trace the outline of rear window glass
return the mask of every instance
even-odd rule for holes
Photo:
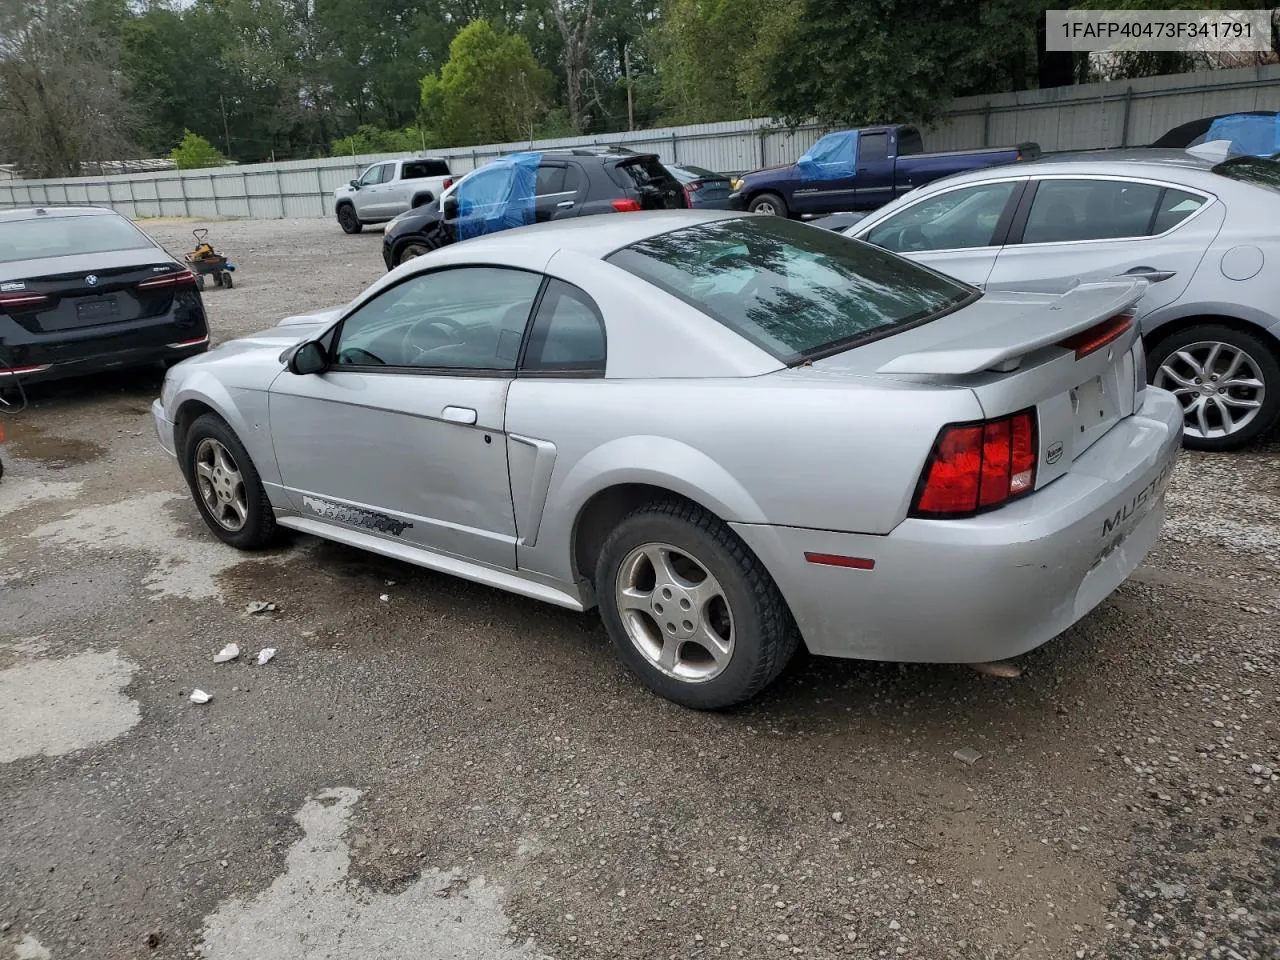
[[[21,260],[153,248],[148,239],[127,220],[117,215],[52,216],[0,222],[0,262],[12,262]]]
[[[402,179],[413,179],[444,176],[448,176],[450,172],[447,162],[440,160],[423,160],[419,161],[406,162],[402,169]]]
[[[610,254],[607,261],[644,279],[711,316],[782,361],[792,363],[827,355],[907,326],[922,323],[976,300],[981,294],[972,287],[884,251],[833,232],[776,217],[752,217],[688,227],[645,240]]]
[[[1213,172],[1227,178],[1255,185],[1280,193],[1280,163],[1272,159],[1240,156],[1229,159],[1212,167]]]
[[[664,186],[669,184],[673,178],[656,157],[638,157],[638,158],[625,160],[613,166],[610,170],[610,176],[620,187],[641,189],[651,186]]]

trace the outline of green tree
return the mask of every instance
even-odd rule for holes
[[[180,170],[195,169],[219,166],[226,164],[226,158],[205,138],[189,130],[186,130],[179,145],[170,152],[170,156]]]
[[[525,37],[496,30],[487,22],[479,19],[462,28],[450,44],[449,57],[439,73],[428,74],[421,82],[422,115],[429,129],[436,132],[442,145],[510,142],[532,138],[541,118],[545,115],[553,82],[550,73],[538,64]]]

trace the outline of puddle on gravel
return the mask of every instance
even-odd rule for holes
[[[41,428],[32,425],[10,421],[6,426],[7,441],[6,450],[18,458],[38,462],[51,469],[63,469],[84,464],[97,459],[106,453],[106,447],[90,441],[52,435]]]

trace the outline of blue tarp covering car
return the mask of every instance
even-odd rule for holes
[[[456,191],[458,205],[457,238],[462,240],[533,223],[538,166],[542,156],[540,152],[522,152],[498,159],[462,181]]]
[[[802,181],[825,180],[854,176],[856,168],[858,129],[831,133],[822,138],[795,163]]]

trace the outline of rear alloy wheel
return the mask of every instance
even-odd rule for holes
[[[1253,335],[1222,326],[1208,325],[1186,329],[1155,345],[1149,360],[1153,385],[1172,391],[1182,406],[1184,414],[1184,443],[1188,448],[1213,451],[1234,449],[1251,443],[1275,424],[1280,413],[1280,366],[1272,349]]]
[[[357,234],[361,232],[363,226],[351,204],[342,204],[337,211],[337,218],[340,225],[344,232],[348,234]]]
[[[767,571],[736,535],[718,519],[691,503],[671,501],[648,504],[624,518],[605,542],[597,565],[595,581],[601,616],[621,659],[652,691],[679,704],[698,709],[720,709],[745,701],[770,684],[787,664],[798,646],[799,635],[789,610]]]
[[[429,248],[425,244],[418,242],[408,243],[400,252],[397,261],[397,266],[410,260],[421,256],[429,252]]]
[[[268,546],[273,540],[277,529],[273,511],[258,474],[246,450],[227,424],[215,414],[205,414],[195,420],[185,437],[183,468],[195,501],[206,524],[214,534],[227,543],[240,549],[253,550]]]
[[[751,201],[748,208],[750,212],[771,215],[787,217],[788,211],[785,202],[780,196],[770,193],[762,193]]]

